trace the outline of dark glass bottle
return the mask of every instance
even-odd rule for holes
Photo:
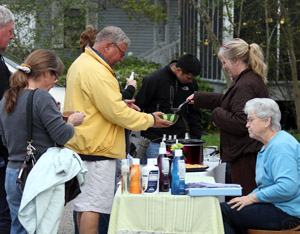
[[[169,159],[166,155],[166,146],[164,142],[162,141],[160,145],[158,160],[159,174],[159,192],[168,192],[170,188],[169,174],[169,170],[170,166],[169,163]]]

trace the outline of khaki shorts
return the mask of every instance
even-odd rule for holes
[[[115,182],[116,160],[101,160],[97,161],[83,161],[86,165],[88,170],[87,175],[87,183],[81,188],[81,192],[78,197],[71,201],[71,206],[74,210],[78,212],[91,211],[93,212],[110,214],[113,202],[114,196]]]

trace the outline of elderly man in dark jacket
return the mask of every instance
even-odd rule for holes
[[[7,159],[8,155],[7,149],[4,147],[0,137],[0,230],[1,234],[10,234],[10,224],[11,220],[8,205],[6,199],[6,194],[4,186],[6,165],[4,164]],[[13,23],[14,17],[10,10],[0,5],[0,51],[5,51],[11,39],[15,38],[14,37],[13,28],[14,30]],[[5,64],[3,56],[0,53],[0,99],[2,98],[4,93],[9,87],[9,82],[10,72]]]

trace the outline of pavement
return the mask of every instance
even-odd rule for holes
[[[74,232],[73,212],[73,210],[71,208],[69,203],[67,203],[67,204],[64,208],[60,223],[58,233],[56,234],[74,234],[75,230]]]

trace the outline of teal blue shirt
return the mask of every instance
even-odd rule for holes
[[[285,212],[290,215],[295,216],[300,218],[300,143],[291,135],[284,131],[279,131],[268,144],[266,148],[263,146],[257,157],[256,172],[256,182],[258,187],[251,193],[256,193],[259,202],[266,203],[271,203]]]

